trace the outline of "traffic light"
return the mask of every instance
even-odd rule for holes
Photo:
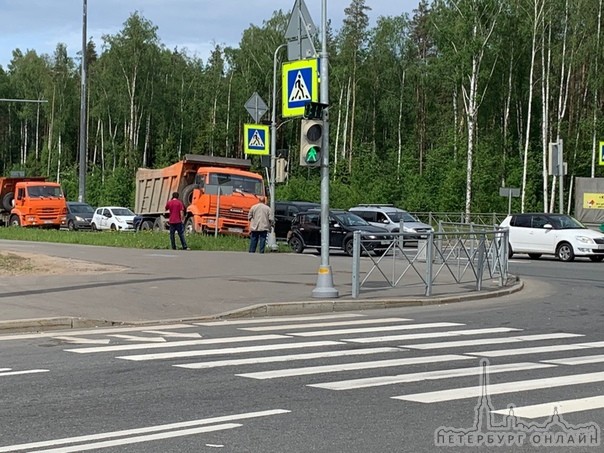
[[[323,111],[329,105],[324,103],[314,102],[311,101],[305,105],[305,108],[303,117],[306,119],[321,119]]]
[[[321,163],[321,151],[324,126],[323,121],[319,120],[315,120],[303,119],[301,125],[300,156],[300,165],[308,167],[320,167]]]

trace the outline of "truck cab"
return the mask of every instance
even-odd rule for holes
[[[42,227],[58,229],[65,224],[67,212],[67,205],[60,184],[46,181],[42,177],[35,180],[16,180],[7,182],[8,178],[4,178],[3,183],[12,190],[4,194],[3,201],[2,221],[5,225],[29,227]],[[11,207],[10,211],[6,207]]]

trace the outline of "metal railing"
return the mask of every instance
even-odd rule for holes
[[[466,212],[409,212],[421,221],[435,227],[440,221],[452,223],[473,223],[481,225],[499,225],[508,215],[504,213],[470,213],[469,219],[466,219]]]
[[[373,276],[393,288],[403,286],[405,282],[413,279],[423,285],[425,296],[433,296],[433,286],[439,283],[470,284],[477,291],[482,291],[484,279],[497,280],[498,286],[504,287],[508,282],[508,229],[479,227],[473,224],[450,224],[452,230],[427,233],[425,239],[418,239],[413,233],[371,233],[355,232],[353,238],[352,278],[352,297],[358,299],[361,289],[370,291],[369,279]],[[361,270],[361,256],[364,252],[370,256],[370,262],[364,261],[365,269]],[[417,248],[411,249],[403,247],[406,243],[417,239]],[[376,244],[383,248],[376,253]],[[468,231],[458,231],[464,227]],[[371,281],[374,288],[376,282]]]

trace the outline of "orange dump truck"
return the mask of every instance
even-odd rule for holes
[[[67,212],[67,204],[60,184],[46,181],[45,177],[1,177],[0,182],[0,198],[2,205],[0,209],[0,223],[5,226],[42,227],[58,229],[65,223]]]
[[[151,229],[160,230],[165,229],[167,218],[165,207],[173,192],[179,192],[180,198],[187,208],[187,213],[185,227],[188,232],[196,232],[249,235],[248,211],[265,193],[262,175],[250,171],[251,164],[249,160],[187,154],[182,160],[168,167],[160,169],[139,168],[136,174],[135,211],[138,215],[137,222],[140,229],[146,230]]]

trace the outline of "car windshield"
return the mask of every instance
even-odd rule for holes
[[[89,205],[85,204],[69,204],[70,211],[75,214],[90,214],[94,213],[94,209]]]
[[[42,198],[46,197],[47,198],[51,197],[55,198],[59,198],[63,196],[62,192],[60,187],[56,186],[51,186],[41,185],[39,186],[31,186],[27,188],[28,192],[28,196],[31,198]]]
[[[370,224],[360,217],[356,215],[349,212],[344,212],[342,213],[333,214],[333,215],[338,223],[345,226],[365,226]]]
[[[213,173],[209,175],[209,184],[225,186],[233,186],[233,191],[237,191],[252,194],[263,197],[264,193],[262,180],[250,177],[232,174],[222,173]]]
[[[130,209],[126,208],[116,208],[112,209],[114,215],[119,216],[133,216],[135,215]]]
[[[407,212],[388,212],[388,215],[393,222],[401,222],[399,221],[408,222],[419,222],[417,219]]]
[[[554,229],[586,229],[586,227],[577,220],[570,216],[566,215],[551,215],[547,218]]]

